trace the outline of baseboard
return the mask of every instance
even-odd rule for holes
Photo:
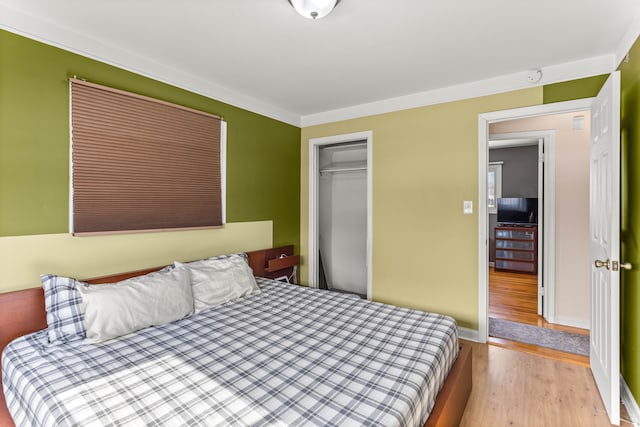
[[[590,328],[590,323],[589,319],[578,319],[565,316],[556,316],[553,323],[557,324],[589,330]]]
[[[475,342],[480,342],[479,339],[478,331],[467,328],[462,327],[458,327],[458,332],[459,338]]]
[[[628,386],[622,375],[620,375],[620,391],[621,399],[626,408],[632,422],[636,425],[640,425],[640,408],[636,400]]]

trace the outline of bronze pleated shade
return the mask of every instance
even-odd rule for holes
[[[213,227],[222,226],[221,119],[216,116],[177,105],[79,80],[71,79],[72,170],[73,234]]]

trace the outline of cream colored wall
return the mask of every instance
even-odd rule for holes
[[[272,220],[259,222],[231,223],[220,229],[97,236],[87,237],[74,237],[69,234],[60,234],[4,237],[0,237],[0,258],[4,267],[0,287],[1,292],[40,286],[39,275],[48,273],[80,278],[88,278],[170,264],[174,261],[187,261],[227,253],[272,247]]]
[[[301,163],[301,253],[306,259],[308,247],[308,140],[314,138],[370,130],[373,134],[373,214],[373,299],[402,306],[440,312],[455,317],[461,326],[477,330],[478,302],[478,214],[462,215],[463,200],[472,200],[477,207],[478,181],[478,114],[542,103],[542,87],[523,90],[304,128],[302,132]],[[306,284],[308,276],[307,266],[302,264],[300,278]]]
[[[556,130],[556,171],[555,175],[556,191],[556,225],[555,229],[556,249],[555,265],[556,299],[555,306],[557,323],[589,328],[590,313],[589,240],[589,148],[590,128],[589,111],[584,112],[553,115],[495,123],[490,126],[490,133],[505,133],[544,130]],[[585,126],[584,130],[573,130],[573,116],[585,116]]]

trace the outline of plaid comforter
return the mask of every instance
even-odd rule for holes
[[[46,330],[19,338],[6,347],[2,359],[2,378],[8,406],[17,426],[116,425],[149,426],[233,425],[416,426],[425,421],[446,375],[457,355],[457,330],[453,319],[444,316],[370,302],[346,295],[258,279],[262,292],[160,327],[152,327],[99,345],[86,345],[79,341],[56,346],[47,345]]]

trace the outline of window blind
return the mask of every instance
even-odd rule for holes
[[[221,119],[213,115],[155,99],[71,78],[71,160],[72,164],[71,195],[71,233],[85,234],[213,227],[223,224],[223,192]]]

